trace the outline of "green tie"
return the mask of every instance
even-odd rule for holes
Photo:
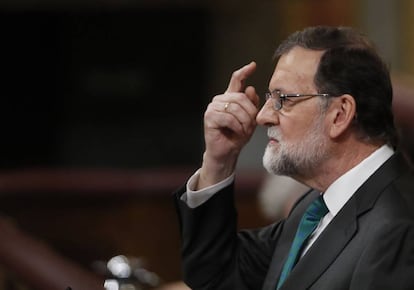
[[[296,263],[300,252],[304,243],[316,228],[320,221],[322,217],[326,215],[329,211],[321,195],[313,201],[309,206],[303,216],[300,223],[293,242],[291,247],[289,253],[287,260],[283,268],[277,287],[278,290],[284,282]]]

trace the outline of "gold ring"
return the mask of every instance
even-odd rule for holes
[[[226,113],[228,109],[230,104],[228,101],[227,104],[226,102],[224,106],[224,110]]]

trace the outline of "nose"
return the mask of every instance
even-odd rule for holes
[[[263,106],[256,117],[256,120],[257,124],[264,126],[269,126],[267,127],[278,125],[279,123],[279,115],[278,111],[274,109],[272,100],[268,99]]]

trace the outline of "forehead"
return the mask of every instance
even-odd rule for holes
[[[280,57],[269,84],[269,89],[274,90],[274,89],[289,90],[299,89],[301,88],[305,89],[309,87],[313,88],[313,80],[319,64],[320,59],[324,52],[325,51],[319,51],[307,49],[297,46],[288,52]]]

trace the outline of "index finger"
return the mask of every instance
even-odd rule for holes
[[[233,73],[231,78],[227,89],[226,92],[242,92],[244,89],[244,83],[247,78],[251,75],[252,75],[256,68],[256,62],[252,62],[233,72]]]

